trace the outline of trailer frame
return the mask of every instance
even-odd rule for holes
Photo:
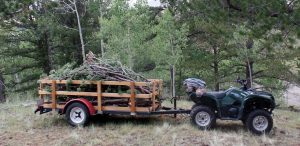
[[[149,115],[178,114],[189,114],[191,110],[189,109],[176,109],[176,97],[173,97],[174,103],[174,108],[162,107],[161,104],[160,97],[162,93],[162,80],[154,79],[149,79],[150,82],[140,82],[118,81],[97,81],[75,80],[47,80],[39,80],[40,85],[38,90],[39,96],[38,107],[36,111],[42,114],[53,111],[56,111],[61,114],[65,114],[67,107],[73,103],[78,102],[84,104],[88,109],[90,115],[104,114],[119,115]],[[76,85],[83,84],[91,84],[97,86],[97,91],[95,92],[62,91],[57,88],[60,85],[65,85],[70,84]],[[124,98],[128,99],[128,107],[112,106],[104,106],[103,104],[104,100],[103,99],[104,97],[119,98]],[[111,93],[103,92],[102,86],[128,86],[130,89],[130,93]],[[142,99],[149,100],[152,102],[151,106],[146,107],[142,107],[136,106],[136,99]],[[150,86],[151,86],[151,93],[147,94],[141,93],[136,93],[136,87]],[[79,97],[62,103],[57,102],[57,97],[62,95],[65,96],[74,96]],[[97,103],[92,103],[84,97],[90,97],[97,98]],[[44,90],[45,85],[51,86],[51,91]],[[51,100],[46,101],[47,96]]]

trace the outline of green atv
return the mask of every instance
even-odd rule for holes
[[[190,115],[191,117],[191,121],[201,129],[208,129],[213,127],[216,123],[216,119],[227,120],[241,120],[246,127],[252,132],[256,134],[261,134],[270,132],[273,126],[272,112],[275,107],[275,101],[273,95],[267,92],[261,91],[257,91],[253,89],[246,89],[246,80],[236,80],[244,86],[242,88],[238,88],[232,87],[225,91],[219,92],[205,92],[201,95],[198,95],[194,89],[186,91],[191,99],[195,104],[192,108]],[[192,79],[195,84],[199,79],[190,78],[186,80]],[[204,81],[199,80],[203,82],[200,85],[202,88],[206,86]],[[192,82],[184,81],[184,84],[186,85]]]

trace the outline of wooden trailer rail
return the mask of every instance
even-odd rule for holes
[[[155,111],[160,107],[160,103],[158,99],[162,92],[162,80],[153,79],[148,82],[138,82],[116,81],[97,81],[75,80],[39,80],[40,86],[38,92],[41,100],[45,101],[46,96],[50,97],[51,101],[45,102],[41,105],[45,108],[54,110],[58,109],[60,110],[64,110],[66,102],[58,104],[57,100],[57,96],[74,96],[80,98],[88,97],[92,97],[97,98],[97,106],[93,106],[98,113],[102,113],[104,111],[112,111],[129,112],[134,115],[137,112],[151,112]],[[93,84],[91,85],[96,85],[97,88],[95,92],[68,91],[57,89],[58,85],[68,85],[88,85]],[[113,106],[103,106],[104,97],[115,98],[129,98],[128,103],[129,107]],[[103,92],[102,88],[107,85],[116,86],[128,86],[130,89],[130,93],[111,93]],[[136,106],[136,99],[147,99],[151,100],[152,104],[151,106],[143,107]],[[147,94],[143,93],[136,93],[136,87],[151,87],[151,93]],[[45,85],[51,86],[51,91],[47,91],[45,88]]]

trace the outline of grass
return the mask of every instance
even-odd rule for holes
[[[205,146],[226,145],[230,146],[233,145],[239,146],[248,145],[254,146],[259,145],[289,145],[300,146],[300,113],[283,110],[274,110],[274,127],[269,135],[257,136],[252,134],[246,130],[240,121],[217,121],[217,125],[214,129],[206,131],[202,131],[190,124],[188,115],[179,115],[176,119],[171,116],[140,117],[136,118],[130,117],[117,117],[97,116],[92,118],[90,123],[87,127],[81,128],[70,127],[67,123],[63,116],[54,113],[50,113],[42,115],[37,115],[33,114],[35,101],[28,98],[17,99],[0,105],[0,145],[10,145],[14,146],[23,145],[79,145],[105,145],[109,146],[128,145],[149,145],[153,146],[166,145],[201,145]],[[188,108],[193,104],[187,101],[178,101],[178,107]],[[169,101],[165,101],[165,104],[170,105]]]

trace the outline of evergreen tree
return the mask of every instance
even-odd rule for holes
[[[88,49],[106,58],[118,59],[134,70],[152,78],[162,78],[167,82],[169,78],[169,65],[175,65],[177,69],[177,88],[180,89],[180,82],[186,77],[196,77],[204,79],[208,84],[210,89],[219,90],[226,88],[239,76],[248,80],[248,86],[251,87],[251,83],[262,85],[271,89],[281,89],[286,82],[300,83],[299,62],[299,47],[300,21],[299,1],[273,0],[255,0],[251,1],[229,0],[163,0],[164,6],[160,7],[149,7],[146,1],[137,1],[136,5],[130,6],[126,0],[100,0],[88,1],[78,0],[69,2],[64,0],[54,1],[44,1],[36,0],[16,1],[0,0],[0,6],[0,34],[0,80],[6,84],[1,86],[2,94],[4,88],[22,91],[29,89],[36,88],[36,81],[43,74],[48,74],[52,69],[56,69],[69,62],[76,62],[77,65],[83,63],[85,53]],[[66,13],[66,8],[69,4],[74,10],[76,4],[76,13]]]
[[[266,77],[269,84],[282,80],[291,81],[291,78],[298,78],[294,73],[292,74],[287,63],[298,58],[293,55],[299,52],[299,47],[292,45],[299,31],[299,23],[294,20],[299,20],[299,2],[297,1],[259,1],[208,1],[166,0],[168,7],[172,13],[180,16],[181,21],[189,25],[189,41],[188,45],[189,50],[184,51],[184,64],[191,65],[188,69],[193,71],[186,71],[185,76],[190,76],[192,72],[198,76],[202,77],[210,84],[215,84],[215,90],[219,89],[219,83],[225,83],[233,81],[237,76],[241,76],[247,79],[249,88],[253,77],[255,82],[266,81]],[[276,66],[264,65],[258,60],[271,61],[274,57],[282,58],[282,60],[276,62]],[[239,31],[240,26],[244,26],[247,32],[243,34],[243,40],[236,36]],[[273,68],[277,68],[276,74],[267,71]],[[261,84],[266,85],[266,82],[260,82]],[[258,56],[265,58],[260,60]],[[290,57],[280,57],[286,55]],[[288,78],[283,79],[283,75]],[[281,50],[278,46],[282,46]],[[283,70],[287,71],[284,74]]]
[[[116,1],[111,7],[110,12],[111,16],[107,18],[103,18],[100,22],[103,29],[101,30],[100,37],[102,39],[104,39],[105,45],[105,56],[103,57],[110,58],[114,58],[126,63],[130,68],[134,68],[135,64],[135,58],[141,59],[146,56],[148,52],[144,52],[148,45],[145,39],[150,35],[151,31],[149,20],[149,10],[145,3],[141,2],[137,4],[135,8],[130,8],[128,4],[124,1]]]

